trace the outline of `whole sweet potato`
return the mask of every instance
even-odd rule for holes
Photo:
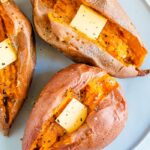
[[[142,43],[136,30],[131,21],[122,8],[117,0],[32,0],[34,21],[35,27],[40,37],[50,44],[57,48],[67,56],[76,62],[80,62],[85,63],[92,65],[97,66],[105,70],[112,75],[118,77],[122,78],[139,76],[143,76],[150,72],[148,70],[142,71],[138,69],[142,64],[147,52]],[[96,40],[91,39],[87,36],[79,32],[75,29],[70,26],[70,23],[76,14],[81,4],[84,4],[108,19],[107,23],[99,36]],[[51,17],[47,18],[49,13]]]
[[[0,0],[0,42],[1,42],[6,39],[9,38],[17,54],[17,60],[13,63],[0,70],[0,129],[6,136],[8,133],[9,129],[11,126],[13,121],[22,105],[27,93],[28,88],[30,84],[31,79],[35,64],[35,45],[32,36],[32,29],[30,24],[28,20],[27,19],[17,7],[12,0]]]
[[[49,82],[44,89],[40,95],[38,100],[34,107],[27,123],[23,139],[23,150],[61,150],[65,149],[72,150],[99,150],[103,148],[110,143],[116,138],[123,128],[125,124],[127,117],[127,106],[125,101],[120,91],[118,83],[111,77],[99,68],[89,66],[82,64],[76,64],[68,67],[62,70],[55,75]],[[88,114],[86,119],[83,125],[78,129],[72,133],[67,133],[55,120],[67,105],[72,98],[76,98],[85,105],[88,109]]]

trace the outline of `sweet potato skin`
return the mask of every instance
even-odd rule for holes
[[[75,61],[76,62],[80,63],[84,63],[96,66],[101,68],[105,70],[112,75],[116,77],[123,78],[131,77],[140,76],[146,75],[150,71],[140,71],[135,67],[137,66],[126,66],[119,61],[113,57],[107,52],[98,47],[98,46],[87,39],[81,37],[79,38],[77,33],[69,27],[63,24],[48,19],[47,14],[52,11],[51,10],[48,5],[48,2],[39,0],[32,0],[33,8],[34,23],[36,30],[41,38],[50,44],[57,48],[68,57]],[[136,52],[137,48],[141,49],[139,50],[146,54],[146,50],[143,45],[135,28],[131,23],[130,19],[122,9],[118,1],[114,0],[108,1],[110,0],[82,0],[82,2],[97,10],[99,12],[103,14],[111,20],[116,23],[124,29],[130,32],[136,44],[135,50]],[[69,41],[70,42],[64,40],[69,37],[67,36],[72,37]],[[121,15],[117,15],[119,14],[115,11],[119,11]]]
[[[5,134],[3,135],[8,135],[11,125],[22,105],[27,93],[31,80],[36,61],[35,46],[34,40],[32,36],[32,28],[28,20],[17,7],[13,1],[11,0],[6,1],[8,2],[1,3],[0,1],[0,14],[3,19],[4,24],[7,36],[10,38],[17,51],[18,57],[17,61],[15,63],[16,67],[17,65],[16,80],[16,86],[17,88],[16,99],[11,111],[12,113],[12,117],[9,123],[6,123],[3,117],[1,112],[0,115],[0,130]]]
[[[87,123],[83,125],[80,129],[70,135],[71,139],[70,143],[66,144],[63,141],[61,145],[57,146],[57,143],[53,145],[52,149],[56,150],[57,149],[62,149],[60,150],[67,149],[78,150],[78,149],[82,150],[87,149],[91,150],[100,149],[104,147],[113,141],[123,128],[125,124],[127,117],[127,106],[125,100],[121,94],[119,89],[116,89],[100,102],[97,111],[93,111],[87,118]],[[57,73],[49,82],[45,88],[40,95],[39,98],[32,111],[28,121],[26,127],[23,139],[22,150],[29,150],[32,144],[37,137],[43,124],[47,120],[53,109],[57,107],[62,101],[62,96],[65,94],[66,90],[70,88],[76,90],[74,91],[78,91],[81,89],[87,84],[89,80],[95,77],[100,77],[107,74],[99,68],[95,67],[88,66],[83,64],[76,64],[68,67]],[[78,142],[81,141],[83,142]]]

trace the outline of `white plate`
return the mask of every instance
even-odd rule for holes
[[[46,84],[51,77],[59,70],[64,67],[72,63],[69,59],[64,56],[51,47],[36,36],[37,46],[37,62],[36,69],[31,87],[29,93],[28,97],[21,111],[15,121],[13,125],[11,130],[10,137],[6,137],[0,136],[0,150],[21,150],[21,139],[23,135],[24,130],[26,121],[33,105],[34,100],[36,100],[40,92]],[[119,80],[123,87],[125,92],[125,96],[128,102],[129,116],[127,124],[124,130],[114,142],[104,150],[131,150],[140,142],[150,129],[150,74],[149,76],[142,78],[129,79]],[[121,2],[128,14],[132,19],[137,28],[140,33],[141,37],[143,40],[146,47],[150,50],[150,9],[146,4],[144,0],[121,0]],[[16,0],[17,4],[21,9],[31,20],[32,13],[31,6],[29,0]],[[143,68],[150,68],[150,54],[149,54],[144,64]],[[147,141],[145,145],[143,150],[150,150],[150,141]]]

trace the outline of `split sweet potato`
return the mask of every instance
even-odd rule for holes
[[[127,117],[127,106],[126,102],[121,94],[119,85],[114,78],[111,77],[99,68],[89,66],[82,64],[74,64],[64,69],[59,72],[51,79],[42,92],[30,115],[25,131],[23,139],[23,150],[62,150],[66,149],[75,150],[94,150],[98,149],[99,150],[103,148],[110,143],[116,138],[123,128],[125,124]],[[66,130],[56,122],[56,118],[58,117],[68,104],[73,98],[78,100],[88,108],[88,114],[84,124],[75,131],[71,133],[66,132]]]
[[[85,63],[92,65],[97,66],[105,70],[112,75],[118,77],[122,78],[139,76],[143,76],[149,73],[149,70],[141,71],[139,68],[142,64],[147,53],[147,51],[142,43],[136,30],[131,21],[122,8],[117,0],[32,0],[34,21],[35,27],[40,37],[50,44],[57,48],[67,56],[76,62],[80,62]],[[94,40],[70,26],[71,21],[75,16],[81,4],[87,6],[108,19],[107,23],[102,31],[99,36],[98,39]],[[49,18],[47,17],[49,13]]]
[[[25,98],[26,98],[27,92],[31,81],[32,75],[35,65],[35,46],[34,41],[32,35],[32,29],[30,24],[26,17],[25,17],[12,0],[9,0],[5,1],[0,1],[0,42],[1,42],[7,38],[9,38],[17,54],[17,60],[13,63],[0,70],[0,130],[6,135],[7,135],[12,124],[12,123],[21,107]]]

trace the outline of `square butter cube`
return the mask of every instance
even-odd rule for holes
[[[82,103],[75,99],[72,99],[71,101],[66,107],[63,111],[58,117],[56,120],[57,123],[65,129],[66,129],[66,131],[70,133],[78,129],[84,122],[87,116],[87,107],[82,104]]]
[[[107,19],[102,16],[98,13],[92,9],[86,6],[82,5],[81,5],[76,15],[72,21],[70,25],[75,28],[81,32],[85,34],[89,37],[93,39],[97,39],[100,33],[104,27],[107,21]]]
[[[0,69],[3,69],[4,68],[15,61],[16,61],[17,57],[15,50],[12,45],[10,40],[8,39],[5,40],[0,43]]]
[[[8,2],[8,0],[0,0],[1,4],[2,3]]]

